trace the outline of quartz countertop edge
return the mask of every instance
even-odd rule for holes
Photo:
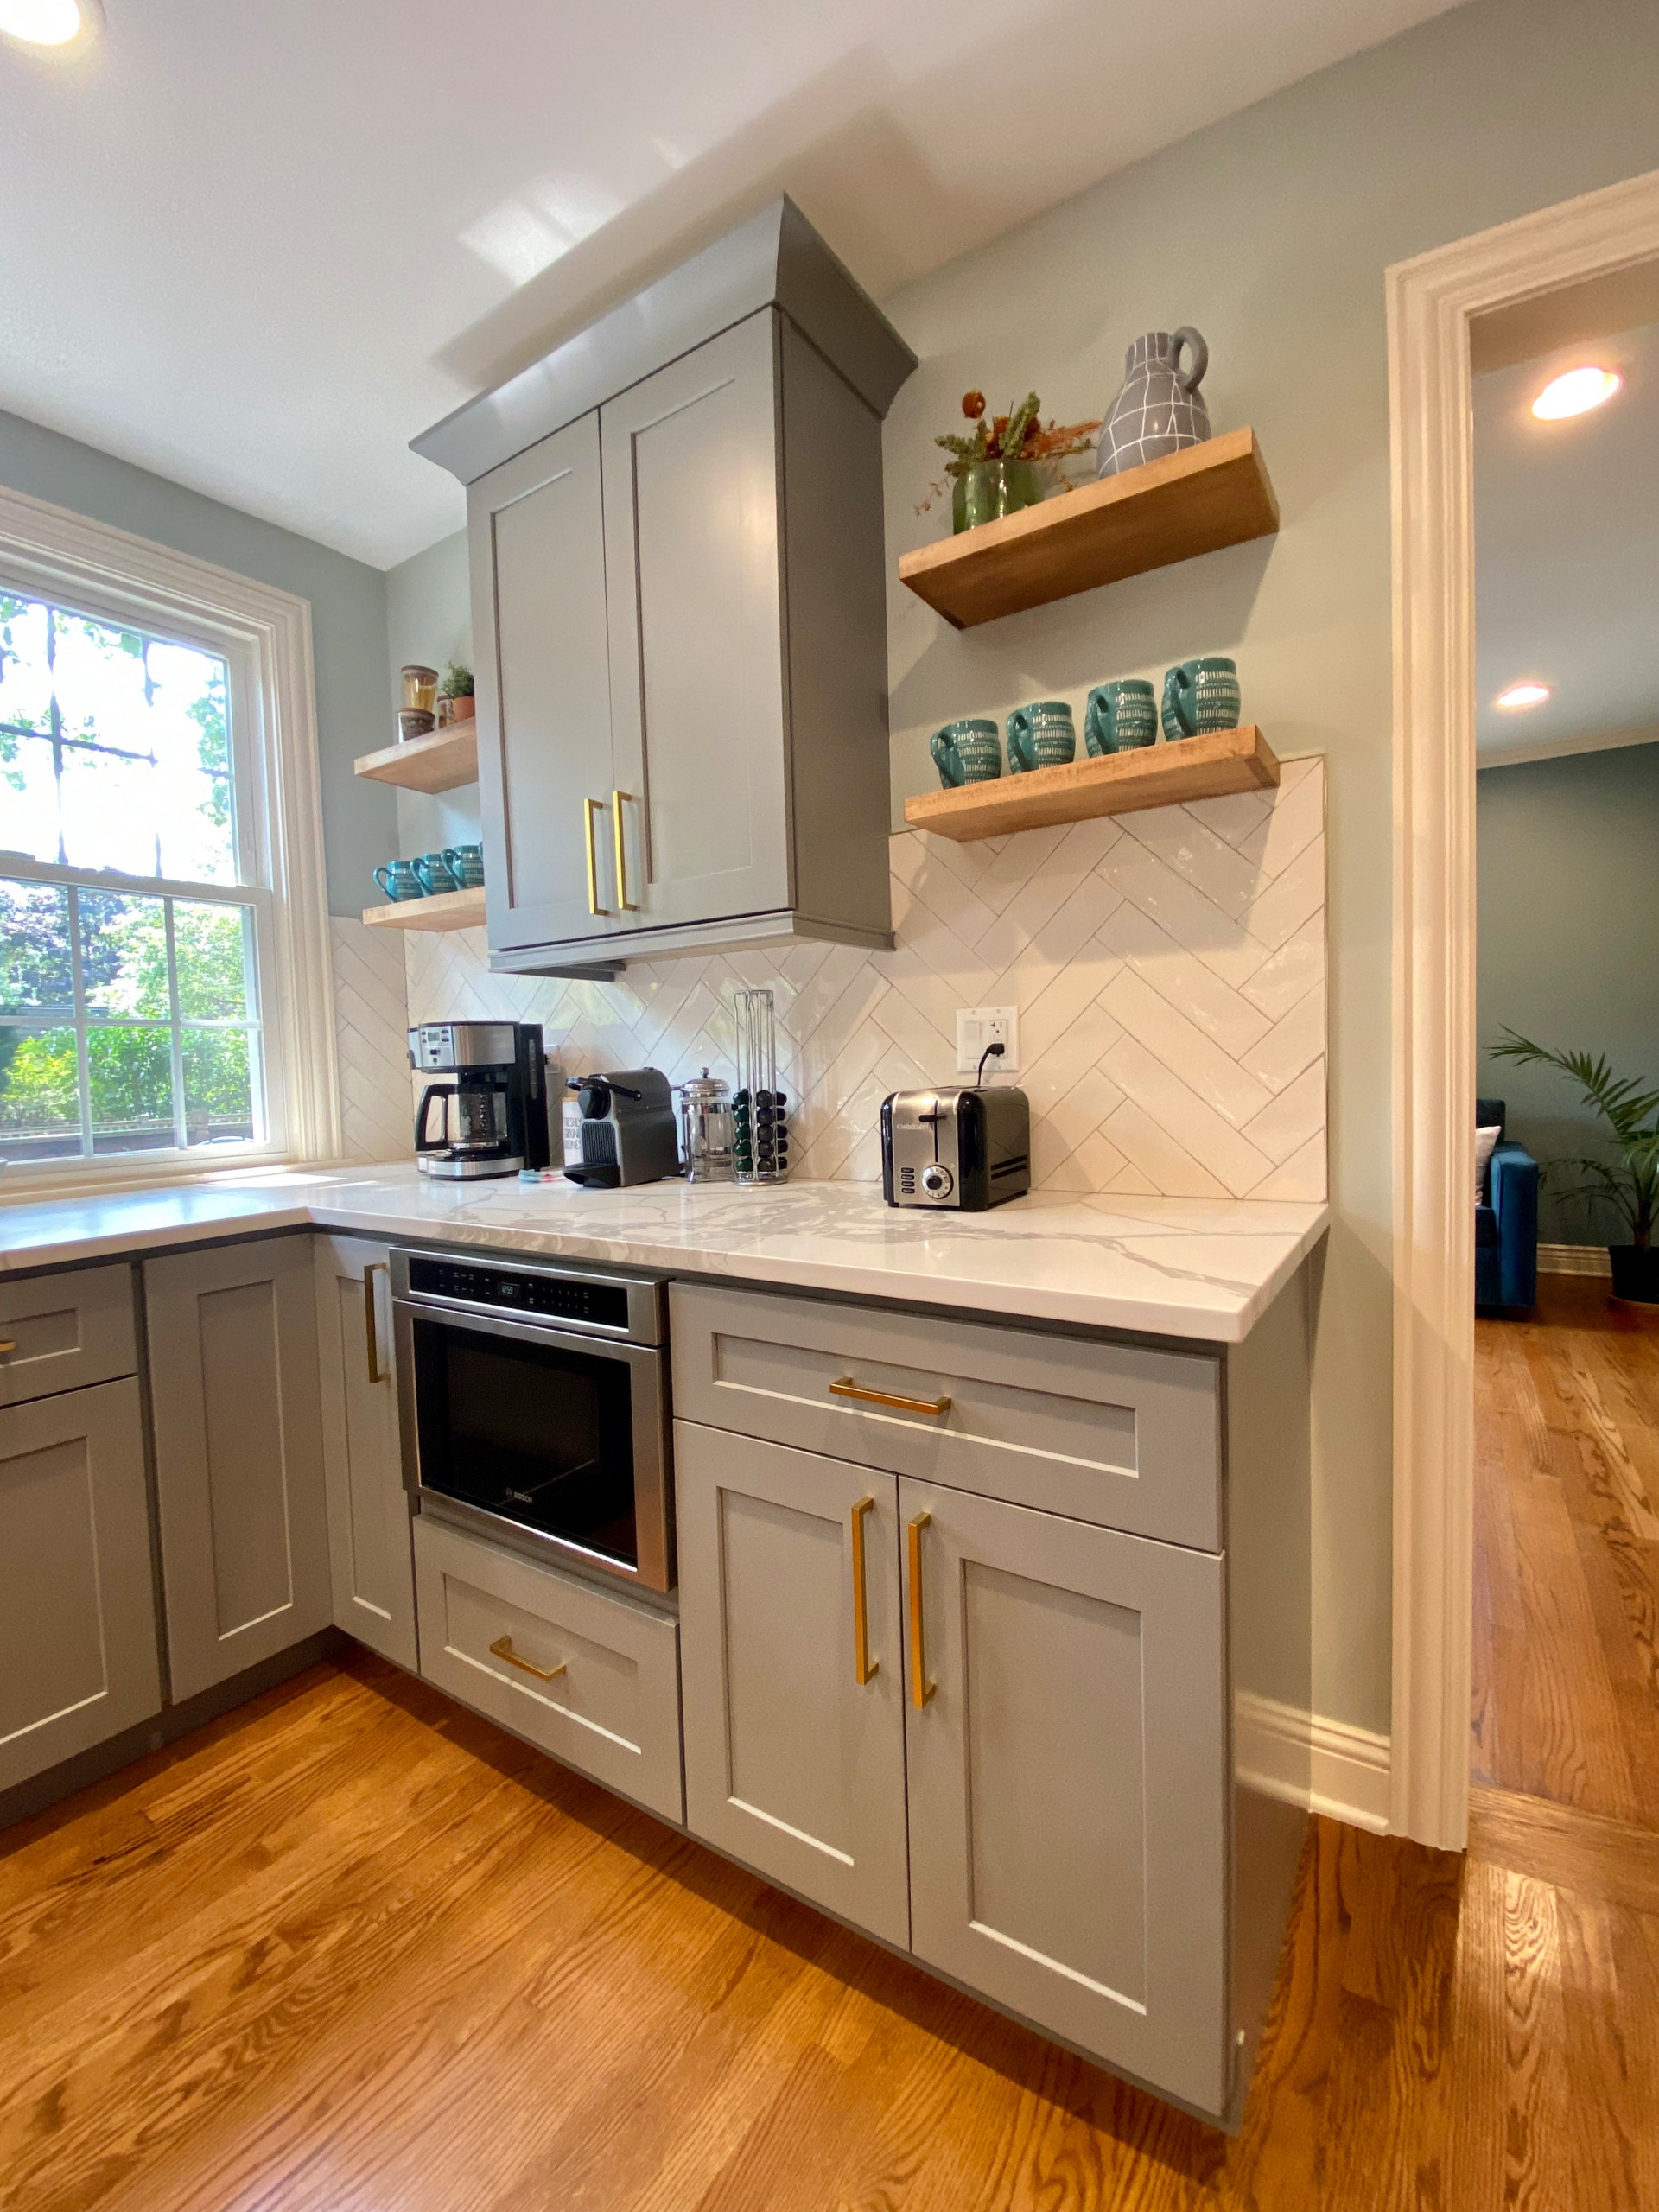
[[[1041,1192],[982,1214],[887,1208],[878,1186],[849,1182],[795,1182],[757,1190],[670,1181],[612,1192],[586,1192],[563,1182],[440,1183],[402,1165],[239,1178],[0,1206],[0,1273],[82,1262],[304,1225],[353,1231],[397,1242],[429,1242],[723,1278],[765,1286],[983,1312],[990,1315],[1231,1343],[1242,1341],[1324,1235],[1328,1209],[1315,1203],[1134,1198]]]

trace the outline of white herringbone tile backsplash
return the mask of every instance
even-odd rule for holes
[[[381,1162],[408,1158],[411,1147],[404,948],[390,932],[340,917],[331,916],[330,936],[344,1156],[354,1162]]]
[[[992,1003],[1019,1007],[1022,1065],[1016,1079],[1032,1100],[1034,1184],[1059,1191],[1321,1200],[1326,1196],[1325,777],[1322,760],[1287,763],[1278,791],[1221,798],[964,845],[909,831],[891,839],[895,950],[880,954],[829,945],[632,964],[609,985],[490,974],[481,931],[404,935],[410,1019],[511,1018],[540,1022],[567,1073],[654,1065],[678,1083],[703,1066],[732,1075],[732,995],[741,985],[771,984],[777,995],[779,1046],[796,1136],[796,1173],[815,1179],[880,1180],[878,1107],[888,1090],[955,1081],[955,1009]]]

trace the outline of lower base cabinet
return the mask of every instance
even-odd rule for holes
[[[901,1948],[911,1941],[905,1797],[905,1724],[898,1540],[899,1483],[892,1475],[682,1421],[675,1428],[688,1827],[759,1872]]]
[[[414,1525],[421,1673],[435,1686],[564,1762],[677,1824],[683,1818],[680,1734],[677,1624],[634,1600],[480,1542],[422,1513]]]
[[[1231,2093],[1227,1961],[1228,1796],[1223,1558],[687,1421],[676,1426],[688,1827],[719,1848],[1107,2063],[1217,2115]]]
[[[10,1787],[159,1713],[162,1703],[143,1443],[137,1382],[129,1376],[0,1410],[0,1789]]]
[[[388,1248],[349,1236],[317,1236],[314,1240],[324,1455],[334,1624],[411,1673],[417,1668],[411,1518],[400,1457],[397,1402],[390,1311]]]
[[[1231,2093],[1227,1995],[1227,1786],[1222,1558],[906,1479],[899,1486],[907,1557],[911,1678],[906,1714],[912,1948],[919,1959],[1118,2067],[1210,2112],[1220,2113]]]

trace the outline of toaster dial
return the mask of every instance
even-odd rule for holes
[[[950,1168],[941,1163],[931,1163],[923,1168],[919,1179],[921,1188],[927,1196],[937,1200],[947,1198],[952,1190],[954,1179]]]

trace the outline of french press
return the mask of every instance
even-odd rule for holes
[[[679,1085],[683,1176],[690,1182],[730,1182],[734,1175],[734,1120],[728,1085],[720,1078],[712,1077],[706,1065],[700,1077]]]

